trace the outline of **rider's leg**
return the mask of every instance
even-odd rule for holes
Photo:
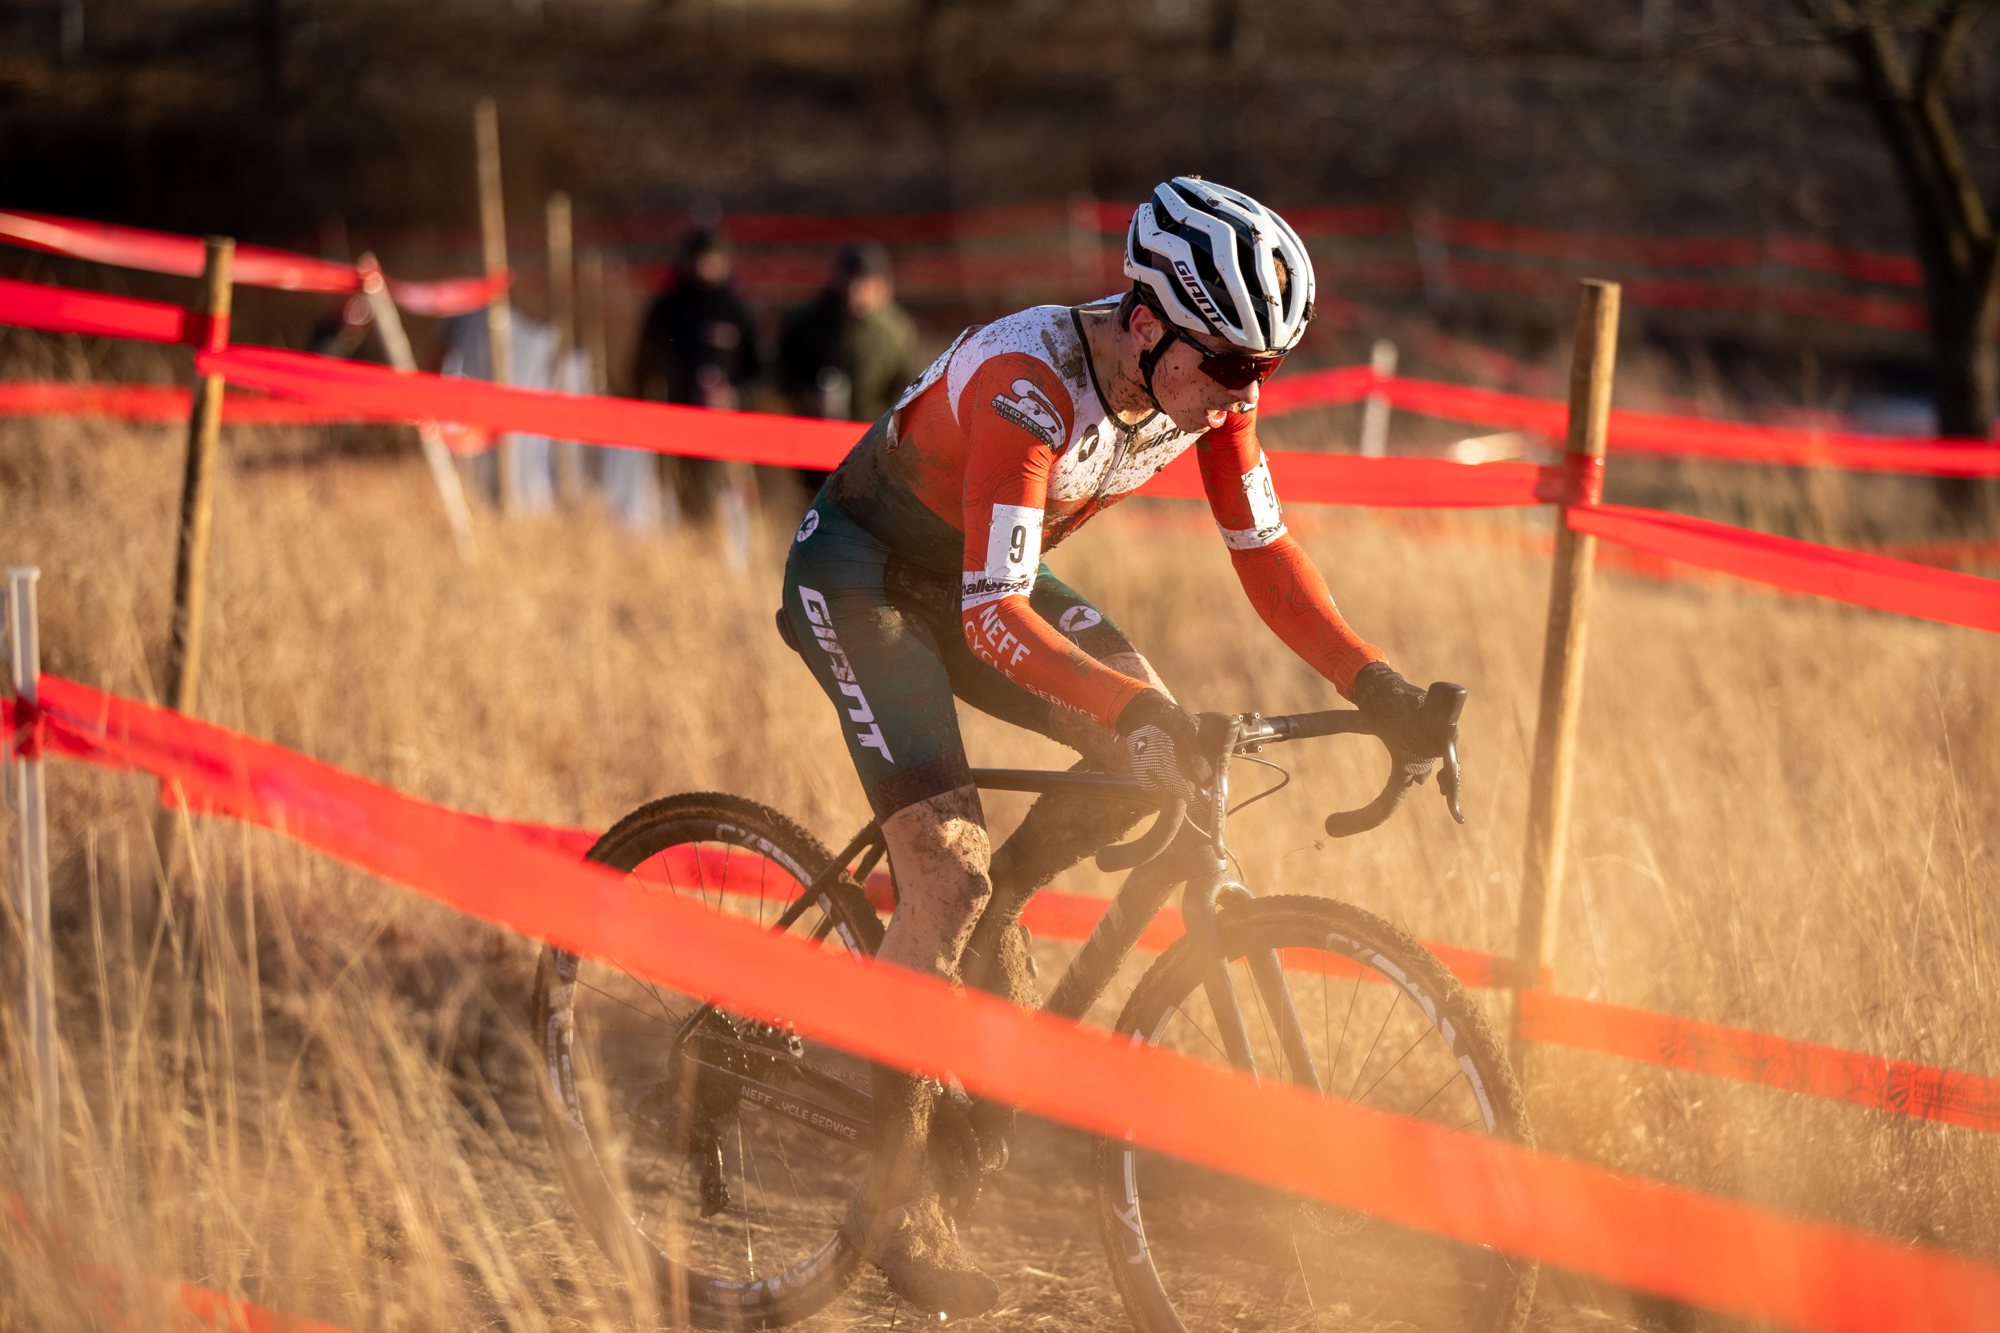
[[[989,846],[959,736],[950,683],[930,627],[890,604],[882,583],[888,552],[823,495],[799,529],[787,568],[784,614],[791,638],[839,714],[851,756],[888,843],[902,899],[881,956],[927,974],[955,980],[964,938],[990,894]],[[997,1289],[963,1251],[929,1174],[927,1148],[934,1084],[900,1071],[878,1067],[874,1076],[875,1156],[842,1228],[853,1245],[884,1272],[895,1290],[927,1313],[980,1314],[997,1302]]]
[[[965,983],[1003,996],[1026,1009],[1041,1003],[1019,917],[1030,898],[1055,876],[1105,845],[1118,841],[1144,813],[1143,807],[1050,793],[1037,798],[1019,827],[991,857],[991,897],[965,948],[960,970]],[[934,625],[954,692],[980,710],[1054,739],[1082,755],[1082,769],[1118,773],[1127,768],[1123,749],[1109,727],[1028,694],[970,652],[961,641],[948,640],[943,624]],[[1032,608],[1080,649],[1115,669],[1167,692],[1159,675],[1110,620],[1042,565],[1030,598]],[[986,1171],[1004,1166],[1017,1119],[1013,1108],[981,1099],[974,1102],[969,1118]],[[906,604],[921,612],[923,603],[912,594]]]
[[[977,788],[966,786],[913,803],[882,820],[882,829],[901,897],[878,957],[947,980],[958,981],[961,953],[990,896],[990,846]]]
[[[998,1301],[997,1288],[966,1254],[927,1171],[929,1128],[938,1089],[932,1081],[879,1065],[874,1072],[873,1118],[876,1148],[864,1187],[851,1206],[845,1228],[861,1252],[877,1264],[900,1295],[924,1311],[965,1318],[986,1312]],[[900,891],[898,907],[878,957],[945,979],[956,979],[960,952],[989,894],[987,837],[976,789],[968,786],[912,804],[882,821]]]

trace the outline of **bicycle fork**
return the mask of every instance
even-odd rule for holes
[[[1255,1077],[1259,1076],[1246,1021],[1220,934],[1218,908],[1249,902],[1254,896],[1247,886],[1227,874],[1229,856],[1224,834],[1228,809],[1228,762],[1240,733],[1241,719],[1231,719],[1215,762],[1210,850],[1199,869],[1189,876],[1183,895],[1183,926],[1196,956],[1204,989],[1229,1063]],[[1281,1055],[1281,1071],[1288,1066],[1290,1081],[1318,1093],[1323,1090],[1276,950],[1251,948],[1244,956],[1266,1016],[1276,1031]]]

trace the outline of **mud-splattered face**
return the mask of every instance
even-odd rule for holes
[[[1203,372],[1200,364],[1203,357],[1228,355],[1238,350],[1202,336],[1176,329],[1174,342],[1155,365],[1152,388],[1162,410],[1184,431],[1199,432],[1221,425],[1227,411],[1252,409],[1258,401],[1260,386],[1254,382],[1241,388],[1227,388]],[[1139,320],[1134,319],[1134,332],[1139,333]],[[1156,322],[1153,327],[1164,333],[1164,327]]]

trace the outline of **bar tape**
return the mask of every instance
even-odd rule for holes
[[[1912,1117],[1932,1120],[2000,1133],[2000,1079],[1924,1066],[1745,1030],[1537,990],[1520,992],[1520,1034],[1522,1038],[1846,1102]]]
[[[1934,1250],[1790,1216],[1310,1094],[1163,1050],[1148,1049],[881,963],[841,958],[671,895],[647,891],[612,871],[421,802],[277,746],[51,676],[42,678],[50,750],[178,782],[194,808],[212,805],[458,909],[567,949],[614,960],[632,973],[769,1021],[791,1021],[806,1035],[934,1077],[957,1076],[969,1090],[1080,1127],[1461,1242],[1490,1245],[1637,1290],[1804,1329],[1991,1330],[2000,1311],[2000,1269]]]
[[[117,266],[164,274],[194,277],[204,272],[207,251],[201,238],[13,210],[0,210],[0,243]],[[341,293],[361,291],[361,277],[355,265],[250,245],[236,246],[231,269],[232,283],[293,291]],[[466,313],[485,305],[509,284],[505,274],[496,279],[460,278],[426,282],[388,281],[390,292],[397,305],[410,313],[435,316]]]
[[[1991,632],[2000,632],[2000,581],[1733,527],[1696,518],[1616,505],[1600,505],[1567,509],[1566,519],[1571,531],[1595,536],[1631,548],[1751,581],[1878,609]]]

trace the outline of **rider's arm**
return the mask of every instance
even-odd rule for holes
[[[1080,650],[1031,608],[1029,600],[1039,567],[1048,482],[1059,448],[1067,441],[1074,405],[1050,366],[1026,354],[1006,353],[988,359],[971,376],[956,405],[969,445],[965,470],[962,620],[966,640],[976,654],[1016,684],[1111,728],[1124,707],[1149,685],[1105,666]]]
[[[1245,592],[1267,625],[1295,652],[1333,683],[1342,696],[1352,699],[1355,673],[1369,662],[1384,660],[1384,654],[1358,637],[1338,612],[1327,585],[1301,546],[1287,531],[1256,434],[1254,411],[1230,414],[1224,425],[1207,431],[1196,446],[1198,463],[1210,504]]]

